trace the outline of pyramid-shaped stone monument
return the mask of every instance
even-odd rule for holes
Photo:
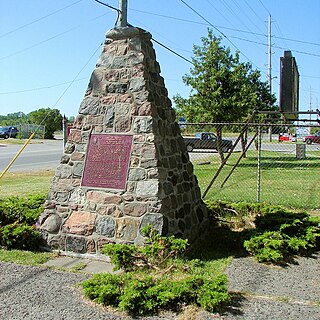
[[[186,238],[191,242],[195,241],[204,229],[207,218],[206,207],[201,199],[200,190],[177,122],[175,112],[169,99],[151,41],[151,35],[142,29],[131,27],[108,30],[102,53],[94,70],[74,124],[70,132],[60,164],[56,170],[43,212],[39,219],[39,228],[50,247],[67,252],[98,254],[102,245],[108,243],[130,243],[143,244],[144,238],[139,231],[143,226],[150,224],[163,235],[175,235]]]

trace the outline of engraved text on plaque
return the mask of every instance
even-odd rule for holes
[[[82,186],[100,188],[121,189],[125,189],[132,144],[133,137],[130,135],[96,134],[92,134],[89,142],[85,164],[82,180]]]

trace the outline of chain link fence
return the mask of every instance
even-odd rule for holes
[[[234,202],[244,201],[249,202],[266,202],[271,204],[303,209],[320,209],[319,192],[320,162],[320,137],[314,135],[320,128],[319,126],[286,124],[280,125],[252,123],[248,124],[242,123],[224,123],[220,124],[181,124],[181,131],[186,141],[194,143],[192,147],[188,147],[189,153],[204,199],[216,199]],[[225,152],[221,155],[217,152],[215,144],[210,143],[206,145],[199,143],[201,136],[200,132],[208,132],[212,135],[202,135],[206,139],[214,139],[218,129],[222,129],[222,144],[226,144],[228,139],[232,141],[233,146],[229,152]],[[221,156],[227,158],[226,163]],[[187,139],[191,137],[195,139]]]
[[[19,124],[15,125],[18,128],[19,132],[18,138],[26,139],[29,138],[32,133],[36,131],[34,138],[37,139],[44,139],[45,131],[45,125],[27,124]]]

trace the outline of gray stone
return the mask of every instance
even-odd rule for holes
[[[145,82],[144,78],[132,78],[129,85],[129,90],[133,92],[137,92],[143,90],[145,87]]]
[[[115,221],[112,217],[108,216],[105,216],[98,218],[96,222],[96,232],[100,235],[108,237],[114,237],[115,233],[116,225]]]
[[[47,231],[47,232],[51,233],[55,233],[59,231],[62,221],[62,219],[56,214],[52,214],[47,218],[41,226],[41,230]]]
[[[156,196],[158,195],[159,187],[159,182],[156,180],[149,180],[145,181],[138,181],[136,187],[136,192],[137,196],[144,197],[151,197]]]
[[[74,176],[78,176],[81,177],[83,172],[84,165],[83,162],[79,162],[75,163],[75,164],[73,168],[73,174]]]
[[[71,177],[72,173],[72,169],[69,165],[63,164],[60,164],[56,170],[56,176],[61,179],[66,179]]]
[[[99,114],[99,99],[97,98],[85,97],[80,106],[79,112],[80,114],[91,115],[95,115]]]
[[[118,93],[122,94],[126,92],[128,88],[128,84],[126,83],[111,83],[107,88],[107,92],[110,93]]]
[[[69,162],[70,158],[71,157],[67,155],[63,155],[61,158],[60,163],[63,164],[67,164]]]
[[[153,121],[151,116],[147,116],[143,117],[136,117],[133,124],[133,129],[134,133],[148,133],[152,132],[152,125]]]
[[[107,127],[111,127],[113,126],[114,118],[114,109],[115,108],[111,107],[107,109],[105,117],[105,124]]]
[[[75,149],[75,144],[70,142],[67,142],[65,146],[64,152],[67,154],[71,154]]]
[[[77,253],[85,253],[86,251],[86,242],[85,238],[81,237],[67,236],[66,239],[66,251],[69,251]]]
[[[75,188],[71,193],[69,200],[70,203],[72,203],[80,205],[84,205],[86,202],[86,198],[84,193],[82,189],[80,188]]]
[[[158,161],[155,159],[145,159],[144,157],[141,161],[141,165],[139,165],[143,168],[152,168],[157,167]]]
[[[66,202],[67,201],[69,196],[69,192],[57,192],[56,197],[56,201],[62,203],[62,202]]]
[[[140,226],[140,229],[148,225],[150,225],[162,235],[164,223],[163,215],[158,213],[155,214],[148,214],[144,215]]]
[[[140,168],[133,168],[129,170],[128,179],[130,181],[137,181],[144,180],[146,177],[146,173],[144,169]]]

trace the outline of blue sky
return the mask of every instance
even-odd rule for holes
[[[0,115],[21,111],[25,113],[44,107],[56,108],[68,116],[77,115],[79,107],[85,93],[90,76],[101,51],[100,45],[104,40],[106,31],[114,27],[116,12],[91,0],[0,0]],[[220,35],[217,29],[225,35],[223,42],[233,52],[240,49],[242,61],[250,61],[254,68],[261,70],[263,80],[267,80],[267,20],[270,12],[272,21],[272,63],[273,91],[278,99],[280,58],[285,50],[291,50],[296,59],[300,75],[300,110],[314,109],[320,104],[320,0],[183,0],[213,25],[215,34]],[[128,0],[128,20],[132,25],[140,27],[150,32],[155,39],[188,59],[192,57],[192,44],[201,44],[201,37],[206,36],[208,27],[213,28],[180,0]],[[181,79],[183,75],[189,72],[191,65],[157,44],[153,44],[170,97],[178,93],[187,98],[190,89],[184,85]],[[117,7],[118,0],[107,0],[104,2]],[[70,85],[77,75],[76,81]]]

